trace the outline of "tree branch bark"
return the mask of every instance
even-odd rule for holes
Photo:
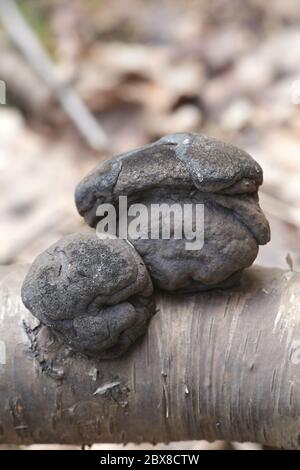
[[[246,272],[239,287],[225,291],[214,291],[191,296],[157,294],[158,312],[151,322],[147,336],[122,360],[110,362],[90,360],[63,347],[58,347],[50,331],[40,326],[22,304],[20,298],[20,287],[27,269],[26,265],[0,268],[0,443],[75,443],[112,442],[161,442],[198,439],[216,440],[253,441],[274,447],[300,448],[300,274],[273,269],[254,267]]]

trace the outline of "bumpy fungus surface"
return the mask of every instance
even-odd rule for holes
[[[91,230],[91,233],[80,233],[71,235],[57,242],[36,258],[25,279],[22,289],[22,298],[25,305],[42,323],[54,329],[66,344],[88,355],[108,359],[120,356],[145,332],[149,321],[154,312],[154,305],[152,295],[152,283],[144,263],[133,247],[123,240],[100,240]]]
[[[263,180],[261,167],[249,154],[233,146],[203,135],[179,133],[165,137],[152,144],[116,157],[101,164],[79,184],[76,190],[76,204],[79,212],[90,226],[97,226],[96,210],[101,203],[113,203],[117,209],[119,196],[126,195],[129,203],[143,203],[149,208],[151,204],[204,203],[204,245],[201,250],[189,251],[185,249],[185,239],[178,240],[173,237],[169,240],[136,239],[131,241],[142,257],[156,286],[168,290],[193,291],[204,290],[216,287],[229,287],[237,281],[243,269],[252,264],[257,255],[259,245],[267,243],[270,238],[269,225],[259,206],[257,191]]]

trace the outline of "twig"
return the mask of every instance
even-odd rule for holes
[[[50,58],[35,34],[27,23],[14,0],[0,0],[0,17],[5,28],[15,43],[26,57],[29,62],[34,69],[49,87],[55,95],[70,118],[76,127],[83,136],[87,142],[93,149],[102,150],[107,147],[107,136],[97,121],[74,90],[60,80],[55,73],[54,65]]]

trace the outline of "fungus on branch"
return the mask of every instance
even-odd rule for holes
[[[152,282],[143,261],[133,247],[123,240],[115,239],[100,240],[93,231],[70,235],[57,242],[36,258],[25,279],[22,289],[22,298],[25,305],[42,323],[54,329],[58,336],[69,346],[88,355],[111,360],[121,355],[146,331],[148,323],[154,312],[154,304],[152,296]]]
[[[130,203],[142,203],[149,208],[153,204],[195,204],[204,204],[204,245],[201,250],[186,251],[186,239],[177,239],[173,236],[168,240],[145,238],[130,239],[147,266],[155,285],[166,290],[194,291],[205,290],[216,287],[228,287],[236,283],[243,269],[251,265],[257,256],[258,245],[267,243],[270,238],[269,225],[259,206],[257,191],[263,180],[262,170],[256,161],[244,151],[233,146],[203,135],[179,133],[165,137],[150,145],[115,157],[101,164],[78,185],[76,192],[76,204],[79,212],[90,226],[95,227],[98,221],[96,214],[98,206],[104,203],[111,203],[118,208],[119,196],[127,196]],[[194,213],[192,223],[196,224]],[[174,220],[173,235],[176,229]]]
[[[189,296],[161,293],[156,296],[158,311],[150,323],[146,341],[142,341],[120,361],[101,361],[81,355],[68,354],[68,348],[61,346],[58,356],[44,328],[37,328],[35,319],[19,301],[20,286],[29,266],[19,265],[0,267],[0,288],[1,308],[0,323],[1,339],[6,349],[6,365],[0,365],[1,376],[0,401],[1,443],[27,444],[36,443],[128,442],[165,442],[197,439],[259,442],[268,446],[300,450],[299,428],[300,402],[299,358],[300,318],[300,273],[255,266],[246,271],[238,288]]]

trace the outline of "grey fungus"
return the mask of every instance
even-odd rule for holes
[[[267,243],[270,238],[269,225],[259,205],[258,190],[263,181],[262,168],[248,153],[234,146],[204,135],[183,133],[166,136],[151,144],[115,157],[101,164],[78,184],[75,196],[77,208],[80,214],[90,226],[95,227],[98,221],[96,213],[99,204],[112,203],[117,209],[119,196],[127,196],[129,203],[142,203],[149,208],[153,204],[188,204],[192,203],[204,205],[204,244],[202,249],[190,251],[185,249],[185,239],[177,239],[171,236],[170,240],[148,238],[129,239],[143,259],[151,275],[154,285],[165,290],[187,292],[229,287],[236,284],[244,268],[250,266],[256,258],[259,246]]]
[[[122,355],[147,329],[148,323],[154,313],[153,289],[151,279],[142,260],[134,248],[124,240],[114,239],[100,240],[94,231],[89,231],[70,235],[57,242],[36,258],[31,267],[22,286],[22,300],[26,307],[45,325],[53,329],[61,340],[72,348],[87,355],[105,359],[113,359]]]
[[[233,146],[203,135],[181,133],[164,137],[150,145],[115,157],[102,163],[79,183],[75,196],[77,208],[80,214],[91,227],[95,228],[99,220],[96,214],[100,204],[111,203],[117,211],[120,196],[127,196],[129,204],[142,204],[150,211],[153,204],[157,207],[179,205],[184,213],[185,206],[201,204],[204,209],[204,242],[202,247],[191,251],[186,249],[187,237],[180,238],[175,235],[178,223],[182,229],[183,220],[174,218],[171,225],[170,237],[153,239],[151,235],[124,240],[119,237],[103,239],[92,229],[64,237],[38,256],[31,266],[22,286],[22,299],[24,304],[41,323],[51,328],[59,340],[79,352],[102,359],[112,359],[122,356],[138,338],[144,334],[151,318],[155,312],[152,281],[156,287],[169,291],[194,292],[216,288],[229,288],[237,283],[244,269],[252,264],[258,254],[258,246],[267,243],[270,238],[269,225],[259,205],[258,190],[263,181],[262,169],[249,154]],[[196,227],[195,211],[189,214],[192,227]],[[156,230],[161,231],[162,216],[157,223]]]

